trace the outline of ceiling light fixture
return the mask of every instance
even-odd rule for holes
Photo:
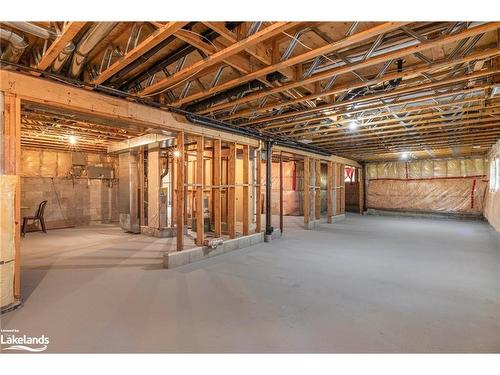
[[[409,158],[409,154],[408,152],[405,152],[401,153],[401,159],[403,160],[407,160]]]
[[[72,135],[71,134],[68,138],[68,142],[73,145],[77,143],[77,139],[76,136]]]
[[[176,149],[174,151],[173,149],[172,155],[174,158],[178,158],[182,155],[181,154],[180,150]]]
[[[357,130],[358,126],[358,123],[354,120],[349,123],[349,130],[353,131]]]

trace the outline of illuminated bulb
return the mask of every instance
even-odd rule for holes
[[[68,142],[71,144],[76,144],[77,140],[78,139],[74,136],[72,135],[68,137]]]
[[[181,152],[178,150],[174,150],[173,153],[172,152],[174,158],[179,158],[181,156]]]
[[[401,159],[405,160],[408,159],[409,156],[408,152],[403,152],[401,155]]]
[[[349,124],[349,128],[351,131],[355,131],[358,127],[358,125],[356,121],[351,121]]]

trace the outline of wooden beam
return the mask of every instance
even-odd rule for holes
[[[358,202],[359,212],[362,216],[363,215],[364,209],[364,189],[365,173],[365,169],[363,166],[362,168],[358,168],[356,169],[358,176],[358,182],[359,186],[358,193]]]
[[[260,145],[256,152],[256,158],[255,160],[256,164],[256,233],[260,233],[262,230],[262,174],[261,145]]]
[[[170,76],[165,78],[142,90],[139,94],[142,95],[150,95],[169,87],[174,84],[186,79],[193,77],[209,67],[219,63],[240,52],[249,47],[257,44],[296,25],[292,22],[276,22],[271,25],[244,39],[222,50],[217,52],[203,60],[193,64],[190,66]]]
[[[236,238],[236,186],[236,143],[229,143],[228,160],[228,208],[227,223],[228,233],[230,238]]]
[[[222,37],[231,43],[235,43],[238,41],[237,36],[237,35],[225,27],[224,22],[208,22],[202,21],[203,24],[209,28],[216,32]]]
[[[250,170],[249,169],[249,145],[243,145],[243,153],[242,158],[243,166],[242,170],[243,176],[243,195],[242,199],[243,207],[242,217],[243,225],[243,235],[245,236],[249,234],[249,227],[250,217],[249,212],[250,208],[249,201],[250,196],[249,177]]]
[[[214,221],[214,228],[215,236],[219,238],[222,234],[221,225],[221,188],[220,186],[222,182],[221,169],[221,140],[216,138],[213,142],[214,146],[213,159],[213,178],[212,185],[214,185],[213,192],[213,199]]]
[[[148,227],[156,229],[160,229],[160,183],[161,185],[160,176],[160,151],[158,142],[148,145],[148,158],[147,169],[148,182],[147,186],[148,194]]]
[[[258,140],[223,131],[211,129],[190,123],[183,117],[174,114],[163,109],[156,108],[84,89],[74,87],[10,70],[0,69],[0,90],[18,96],[23,100],[65,110],[77,112],[94,117],[111,120],[117,123],[116,128],[124,127],[131,129],[139,129],[143,131],[146,127],[171,131],[184,131],[194,135],[201,135],[252,146],[258,146]]]
[[[120,59],[118,60],[105,70],[91,82],[94,84],[102,84],[107,80],[134,61],[141,57],[145,53],[156,46],[163,41],[185,26],[189,22],[169,22],[156,30],[144,40]]]
[[[197,154],[196,163],[196,230],[196,244],[199,246],[203,246],[204,236],[204,215],[203,198],[204,186],[203,182],[204,176],[204,136],[198,136],[196,140],[196,156]]]
[[[46,70],[56,59],[62,50],[67,46],[86,24],[86,22],[68,22],[60,35],[52,42],[50,46],[37,64],[36,68],[40,70]]]
[[[303,197],[304,201],[303,203],[304,225],[308,226],[310,219],[310,160],[308,156],[303,159],[304,168],[303,185]]]
[[[184,199],[185,167],[184,136],[184,132],[180,131],[177,135],[176,140],[176,150],[179,151],[179,155],[176,159],[176,173],[177,171],[176,180],[176,197],[175,201],[176,209],[176,221],[177,225],[176,230],[176,245],[177,251],[182,251],[184,243]]]

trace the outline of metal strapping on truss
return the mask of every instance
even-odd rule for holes
[[[324,86],[323,89],[325,91],[329,90],[333,86],[336,81],[338,76],[337,75],[333,75]]]
[[[213,88],[216,84],[217,85],[221,77],[223,71],[226,66],[227,65],[221,65],[223,66],[219,66],[209,86],[209,88]]]
[[[311,76],[317,68],[319,66],[323,63],[325,59],[324,56],[317,56],[311,65],[305,73],[304,73],[302,78],[307,78]]]
[[[290,57],[298,43],[299,43],[300,37],[311,30],[312,29],[308,27],[297,31],[289,43],[287,47],[283,53],[280,59],[281,61],[285,61],[286,60]]]
[[[248,37],[256,33],[260,28],[263,23],[262,21],[261,21],[252,22],[252,23],[250,27],[247,32],[246,37]]]
[[[126,54],[137,46],[143,27],[143,23],[141,22],[137,23],[136,21],[133,26],[128,39],[125,50],[124,54]]]
[[[351,24],[345,35],[347,38],[347,36],[351,36],[356,30],[360,23],[361,22],[357,21]]]
[[[179,59],[176,65],[175,69],[175,73],[176,73],[183,69],[184,66],[186,61],[187,55]]]
[[[179,98],[181,99],[187,96],[187,94],[188,94],[193,82],[192,80],[188,81],[187,81],[184,85]]]

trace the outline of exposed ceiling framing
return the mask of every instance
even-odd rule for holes
[[[259,130],[319,147],[334,154],[358,160],[392,159],[405,151],[417,157],[461,156],[484,153],[500,136],[500,98],[492,94],[492,88],[499,85],[500,23],[446,22],[163,22],[66,22],[4,22],[0,28],[19,37],[18,45],[11,45],[13,39],[1,39],[2,59],[45,71],[56,72],[61,77],[75,78],[90,85],[102,85],[150,100],[221,120],[235,127]],[[78,131],[81,141],[78,146],[88,151],[104,152],[109,144],[142,134],[144,130],[121,129],[112,124],[103,124],[52,112],[26,105],[23,109],[23,146],[57,148],[63,138]]]

